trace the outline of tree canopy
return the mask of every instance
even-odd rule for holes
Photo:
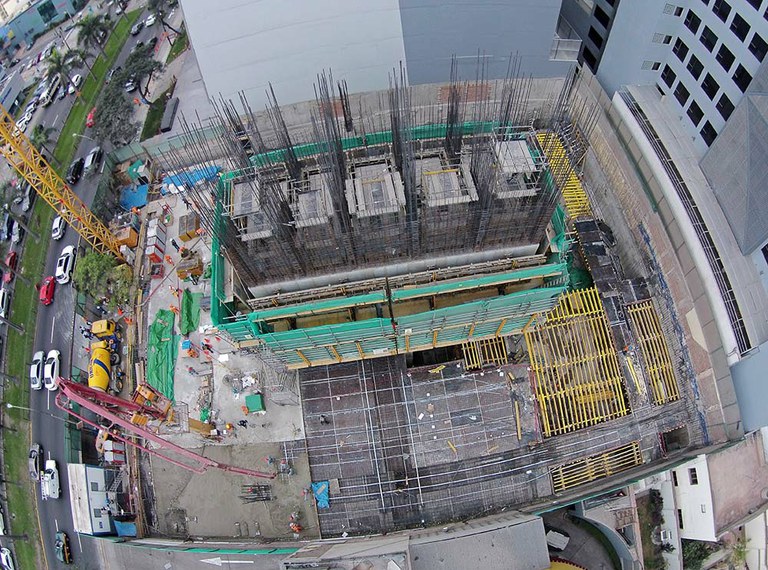
[[[73,281],[82,292],[95,299],[108,298],[107,304],[111,309],[130,301],[130,290],[132,282],[132,269],[127,264],[118,264],[117,260],[111,255],[93,252],[89,252],[80,258],[77,263],[73,275]]]
[[[96,47],[104,56],[105,54],[100,39],[108,34],[111,28],[110,24],[101,16],[88,14],[84,16],[76,25],[78,29],[78,45],[87,48]]]

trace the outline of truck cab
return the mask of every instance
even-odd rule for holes
[[[55,460],[50,459],[45,461],[45,468],[41,476],[41,496],[42,500],[46,500],[50,498],[58,499],[60,495],[60,485],[59,474]]]

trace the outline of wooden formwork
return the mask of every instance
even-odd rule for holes
[[[629,409],[619,362],[607,319],[596,288],[589,288],[562,295],[557,306],[547,314],[543,323],[538,323],[524,330],[533,376],[534,390],[537,400],[544,437],[567,433],[628,414]]]
[[[562,465],[550,468],[550,473],[554,492],[558,493],[593,481],[608,477],[616,473],[630,469],[643,463],[639,441],[634,441],[623,446],[601,453],[596,454]]]
[[[633,331],[637,340],[650,386],[653,404],[659,405],[677,400],[681,397],[668,346],[664,337],[660,322],[652,301],[648,300],[630,305],[628,311]]]

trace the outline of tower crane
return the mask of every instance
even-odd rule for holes
[[[44,156],[39,152],[16,124],[13,117],[0,105],[0,153],[8,162],[57,213],[99,253],[112,253],[119,261],[124,261],[117,242],[108,228],[70,188],[48,163]]]

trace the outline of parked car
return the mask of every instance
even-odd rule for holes
[[[11,552],[8,548],[0,548],[0,564],[2,564],[4,570],[15,570],[15,566],[13,560]]]
[[[53,240],[57,240],[61,239],[64,235],[66,230],[67,224],[61,216],[56,216],[53,221],[52,228],[51,237]]]
[[[7,319],[9,315],[10,301],[10,291],[3,286],[0,290],[0,318]]]
[[[131,76],[127,81],[124,86],[126,93],[130,93],[136,90],[137,86],[137,82],[135,78]]]
[[[155,24],[156,20],[156,14],[153,13],[148,16],[144,22],[144,26],[149,27]]]
[[[63,249],[57,261],[55,273],[56,281],[60,284],[65,284],[70,281],[75,262],[75,248],[72,244]]]
[[[28,470],[31,480],[40,481],[40,475],[43,468],[43,451],[39,443],[33,443],[30,447],[28,455]]]
[[[13,219],[7,211],[4,215],[2,223],[2,227],[0,227],[0,238],[3,241],[10,239],[11,234],[13,227]]]
[[[147,47],[150,54],[154,51],[156,46],[158,42],[158,38],[156,37],[152,37],[147,43]]]
[[[56,281],[53,276],[48,276],[43,279],[40,288],[39,293],[39,297],[40,301],[43,305],[47,306],[51,305],[54,299],[54,295],[56,283]]]
[[[86,121],[86,127],[88,128],[92,128],[95,124],[95,119],[96,107],[94,107],[89,113],[87,116]]]
[[[81,74],[76,74],[71,78],[71,82],[67,90],[68,94],[74,94],[77,89],[82,83],[82,79],[83,79]]]
[[[18,255],[16,251],[9,251],[6,255],[4,262],[5,266],[10,269],[3,276],[3,283],[11,283],[14,277],[14,273],[16,269],[18,261]]]
[[[139,34],[141,30],[142,30],[144,26],[144,22],[140,21],[139,21],[134,24],[130,31],[130,34],[134,36]]]
[[[41,496],[42,500],[48,500],[49,498],[58,499],[60,495],[60,481],[58,469],[55,460],[50,459],[45,461],[45,468],[41,476]]]
[[[77,183],[80,179],[82,175],[84,166],[84,159],[81,157],[72,162],[67,172],[66,179],[68,183],[73,185]]]
[[[18,221],[14,220],[14,223],[12,228],[11,239],[11,243],[15,244],[19,243],[23,237],[24,233],[24,229]]]
[[[54,96],[56,99],[61,100],[65,98],[67,94],[67,89],[62,85],[60,86],[59,86]]]
[[[32,390],[40,390],[43,385],[43,370],[45,357],[45,353],[42,351],[38,351],[34,353],[30,367],[30,386]]]
[[[4,517],[2,513],[2,509],[0,509],[0,536],[4,536],[5,534],[5,524]]]
[[[85,159],[84,166],[84,174],[89,174],[97,168],[101,162],[103,156],[103,152],[101,148],[97,146],[91,150],[88,154]]]
[[[122,70],[122,66],[116,66],[109,71],[106,77],[106,84],[110,83],[113,77]]]
[[[58,561],[67,564],[72,564],[72,557],[68,535],[62,531],[57,532],[54,547],[55,555]]]
[[[57,350],[52,350],[47,353],[44,371],[44,383],[47,390],[53,391],[58,388],[56,381],[59,377],[60,365],[60,352]]]

